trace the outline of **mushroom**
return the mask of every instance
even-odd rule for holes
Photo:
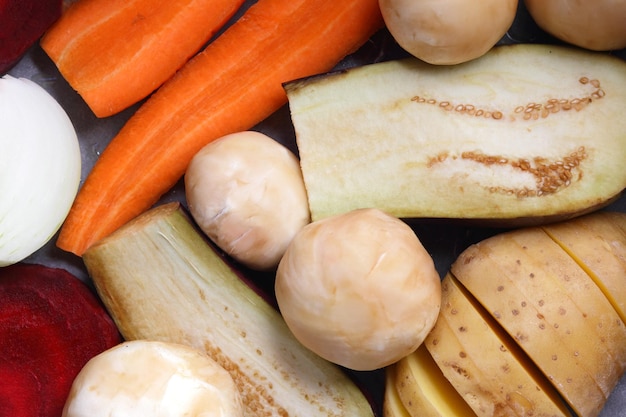
[[[301,343],[325,359],[353,370],[371,370],[381,368],[396,361],[415,350],[423,341],[434,325],[440,309],[441,291],[440,278],[434,266],[433,260],[410,227],[399,219],[391,216],[378,209],[369,208],[356,210],[310,223],[297,234],[290,244],[277,269],[275,291],[279,308],[288,326]]]

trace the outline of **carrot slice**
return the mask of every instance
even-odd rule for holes
[[[189,62],[140,107],[103,152],[82,187],[59,235],[56,246],[80,256],[91,245],[150,207],[181,178],[191,158],[206,144],[226,134],[249,129],[277,110],[288,101],[282,86],[284,82],[330,70],[344,57],[366,42],[383,24],[377,0],[259,0],[233,25]]]
[[[69,7],[41,39],[40,45],[56,65],[62,75],[81,96],[97,117],[106,117],[116,113],[145,98],[169,78],[206,44],[209,40],[243,4],[244,0],[172,0],[164,2],[160,0],[80,0]]]

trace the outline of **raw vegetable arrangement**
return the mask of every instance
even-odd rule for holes
[[[163,5],[152,0],[85,0],[32,2],[0,0],[0,189],[0,415],[67,417],[122,415],[311,416],[522,416],[617,417],[626,407],[626,189],[626,6],[625,2],[414,0],[176,0]]]

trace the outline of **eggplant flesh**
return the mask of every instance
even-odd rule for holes
[[[285,84],[313,221],[362,207],[375,207],[402,218],[454,219],[504,227],[539,224],[572,218],[607,205],[619,197],[626,186],[626,117],[626,62],[614,56],[564,46],[520,44],[498,46],[479,59],[453,66],[434,66],[412,58],[383,62],[298,80]]]

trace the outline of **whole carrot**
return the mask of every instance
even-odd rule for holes
[[[169,78],[206,44],[209,40],[243,4],[244,0],[171,0],[164,2],[160,0],[78,0],[69,7],[43,37],[40,43],[66,80],[82,97],[97,117],[105,117],[116,113],[145,98]]]
[[[189,62],[145,103],[112,140],[88,176],[77,197],[57,240],[58,247],[81,256],[88,247],[149,208],[180,179],[193,155],[206,144],[226,134],[251,128],[274,112],[288,101],[281,83],[330,70],[344,57],[355,50],[383,25],[377,0],[259,0],[233,25]]]

